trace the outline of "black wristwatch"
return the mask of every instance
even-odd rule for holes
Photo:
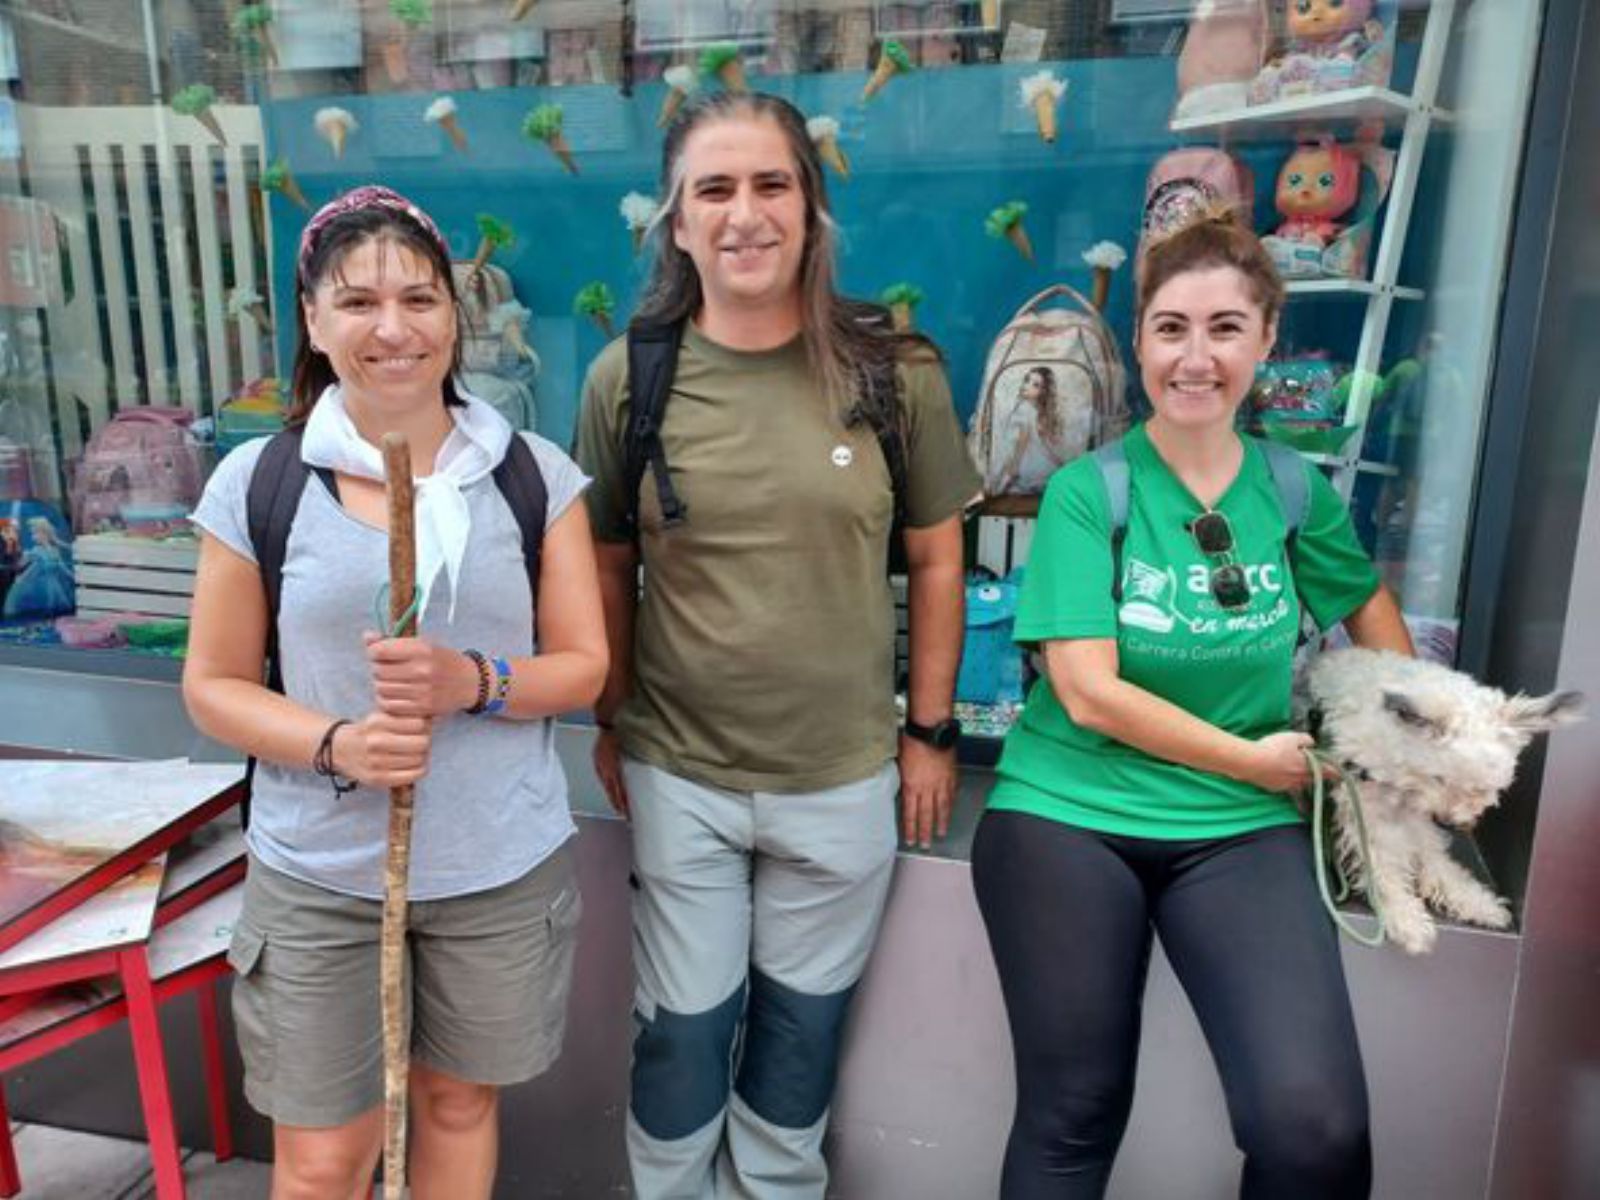
[[[947,750],[956,746],[962,731],[961,723],[953,717],[942,720],[931,725],[922,725],[913,721],[908,717],[904,724],[904,732],[909,737],[925,743],[939,750]]]

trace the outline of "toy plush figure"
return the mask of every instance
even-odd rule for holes
[[[1301,242],[1314,241],[1320,249],[1331,242],[1344,228],[1340,220],[1356,206],[1359,190],[1360,160],[1354,153],[1331,138],[1324,137],[1313,143],[1301,143],[1285,162],[1278,176],[1275,199],[1276,207],[1286,218],[1274,234],[1277,238]]]
[[[1286,26],[1290,41],[1290,53],[1301,52],[1324,56],[1347,56],[1354,61],[1382,36],[1381,25],[1373,19],[1374,0],[1290,0],[1286,14]]]
[[[1285,44],[1262,69],[1250,87],[1250,102],[1257,104],[1303,94],[1321,93],[1365,85],[1386,86],[1392,64],[1392,36],[1378,16],[1379,0],[1288,0],[1284,14]]]

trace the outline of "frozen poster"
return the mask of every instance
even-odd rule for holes
[[[70,530],[60,513],[50,506],[34,500],[0,501],[0,620],[44,619],[73,612],[75,604],[75,583]]]

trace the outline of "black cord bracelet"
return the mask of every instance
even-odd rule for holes
[[[338,719],[333,722],[324,733],[313,758],[313,769],[316,774],[330,780],[336,798],[355,790],[358,784],[355,780],[343,778],[338,774],[333,761],[333,742],[339,728],[353,723],[347,719]]]

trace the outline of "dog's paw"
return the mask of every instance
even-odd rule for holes
[[[1512,911],[1508,901],[1486,892],[1459,905],[1459,916],[1464,921],[1487,928],[1501,930],[1509,928],[1512,923]]]
[[[1432,919],[1424,914],[1404,912],[1389,914],[1386,921],[1386,931],[1390,941],[1409,954],[1420,955],[1432,951],[1437,939],[1437,929]]]

